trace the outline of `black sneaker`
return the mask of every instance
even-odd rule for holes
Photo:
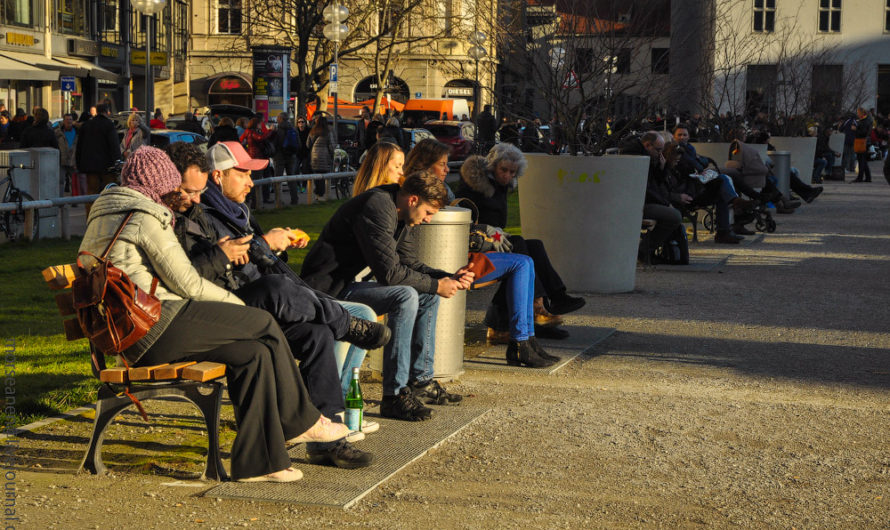
[[[409,385],[416,398],[423,403],[435,405],[452,404],[459,404],[462,400],[462,396],[458,394],[454,394],[447,392],[436,380],[431,380],[424,383],[415,382]]]
[[[355,448],[352,444],[343,439],[329,444],[322,444],[328,447],[318,448],[311,448],[307,447],[307,454],[309,462],[316,465],[333,465],[339,468],[350,469],[355,469],[369,466],[373,460],[373,454]]]
[[[379,348],[388,343],[391,337],[391,332],[388,327],[375,321],[371,321],[354,317],[350,315],[348,330],[341,340],[345,341],[357,346],[362,349],[371,350]]]
[[[426,407],[415,397],[410,388],[405,387],[395,396],[383,396],[380,408],[380,413],[382,417],[397,419],[407,421],[422,421],[430,419],[432,415],[432,410]]]

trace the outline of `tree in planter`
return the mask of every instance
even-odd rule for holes
[[[616,145],[624,134],[640,125],[642,120],[655,109],[664,108],[667,85],[667,68],[666,41],[669,6],[668,2],[567,0],[549,13],[529,12],[524,2],[512,3],[506,17],[501,11],[503,46],[507,51],[507,62],[520,86],[516,91],[520,99],[509,106],[520,110],[518,118],[534,119],[532,108],[548,114],[560,128],[569,153],[599,153]],[[516,20],[530,21],[522,32],[516,31]],[[665,43],[658,47],[659,38]]]

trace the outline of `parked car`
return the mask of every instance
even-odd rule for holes
[[[457,120],[464,116],[470,116],[467,100],[463,99],[437,98],[426,98],[424,99],[410,99],[406,101],[404,109],[402,112],[403,121],[410,118],[414,124],[423,124],[430,120],[439,120],[444,114],[448,119]]]
[[[199,121],[203,122],[205,117],[210,119],[211,124],[215,127],[222,117],[228,117],[237,122],[238,118],[245,117],[249,119],[256,115],[252,109],[243,106],[226,104],[216,104],[200,109],[196,116]],[[165,124],[168,130],[177,129],[183,122],[185,118],[185,113],[168,116]]]
[[[420,141],[427,138],[436,138],[428,129],[422,128],[404,128],[403,130],[407,138],[409,151]]]
[[[450,157],[453,160],[463,160],[472,152],[474,144],[474,124],[469,122],[434,120],[425,123],[424,128],[428,130],[436,139],[451,146],[452,150]]]
[[[203,136],[192,132],[175,130],[156,129],[151,131],[150,142],[151,146],[163,149],[173,142],[182,141],[188,143],[195,143],[201,150],[206,152],[207,139]],[[118,130],[119,139],[122,141],[126,132],[125,130]]]

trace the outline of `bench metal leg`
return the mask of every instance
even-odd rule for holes
[[[184,398],[194,404],[201,411],[207,430],[208,450],[205,468],[202,478],[221,481],[229,479],[220,457],[219,438],[220,410],[222,399],[222,383],[217,382],[203,383],[189,381],[137,388],[131,392],[138,400],[143,401],[161,397],[176,396]],[[86,470],[93,474],[105,474],[107,470],[102,461],[101,451],[107,427],[118,414],[133,404],[129,397],[119,394],[109,385],[103,385],[99,391],[93,428],[90,442],[79,470]],[[200,392],[202,388],[210,391],[206,396]]]

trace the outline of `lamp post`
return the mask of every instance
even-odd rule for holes
[[[151,110],[153,106],[153,69],[151,63],[151,43],[155,28],[153,27],[154,15],[162,12],[166,4],[166,0],[131,0],[132,6],[146,17],[146,22],[145,91],[145,100],[146,126],[151,122]]]
[[[348,33],[348,27],[340,22],[347,18],[349,14],[348,9],[344,6],[333,3],[324,9],[323,15],[328,24],[326,24],[323,30],[324,36],[334,44],[334,60],[330,67],[329,84],[329,92],[332,94],[334,102],[333,123],[333,133],[335,148],[338,144],[338,65],[338,55],[340,42],[345,39]]]
[[[485,41],[487,37],[485,33],[481,31],[474,31],[468,39],[473,45],[467,52],[468,56],[475,60],[475,74],[474,97],[473,119],[474,125],[474,139],[478,142],[478,109],[480,101],[479,92],[480,85],[479,80],[479,61],[487,55],[486,49],[482,45]]]

